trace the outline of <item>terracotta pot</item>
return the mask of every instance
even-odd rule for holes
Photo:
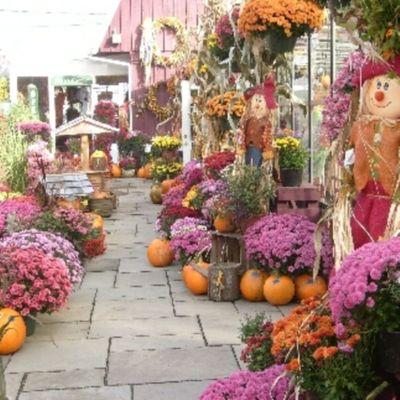
[[[240,231],[244,234],[248,228],[256,223],[259,219],[263,217],[263,215],[256,215],[258,216],[253,216],[239,221],[239,225]]]
[[[291,169],[281,169],[280,171],[281,181],[282,185],[286,187],[292,187],[301,186],[302,182],[303,174],[303,170]]]

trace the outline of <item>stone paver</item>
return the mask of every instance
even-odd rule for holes
[[[155,218],[161,207],[150,204],[148,198],[149,182],[135,179],[113,181],[114,191],[120,192],[119,207],[105,223],[108,250],[104,255],[85,262],[86,274],[80,288],[73,293],[67,308],[53,315],[45,315],[38,317],[43,323],[32,337],[28,338],[23,348],[10,358],[4,358],[9,400],[196,400],[212,379],[224,377],[244,366],[239,360],[242,347],[238,338],[240,323],[247,315],[264,312],[275,321],[292,306],[277,308],[264,303],[251,303],[241,300],[235,302],[219,303],[208,301],[207,296],[193,296],[184,286],[179,265],[157,270],[150,266],[146,256],[147,246],[155,236],[153,229]]]
[[[105,369],[81,369],[77,370],[49,372],[48,373],[36,372],[28,374],[23,390],[28,392],[31,391],[40,391],[48,389],[63,389],[74,388],[97,387],[103,386],[104,384]]]
[[[234,355],[230,347],[179,349],[166,349],[151,351],[141,350],[141,351],[117,353],[111,352],[110,357],[110,365],[108,377],[108,383],[112,385],[125,384],[165,382],[187,380],[203,380],[221,378],[226,376],[238,369]]]

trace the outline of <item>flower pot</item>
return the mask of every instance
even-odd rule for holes
[[[130,178],[135,177],[135,169],[122,169],[122,176],[125,178]]]
[[[379,367],[384,371],[391,374],[395,374],[400,373],[400,330],[395,332],[383,332],[379,335],[377,343],[377,359]]]
[[[291,169],[281,169],[280,171],[281,181],[282,185],[286,187],[293,187],[300,186],[302,183],[303,174],[303,170]]]
[[[297,37],[295,36],[287,37],[285,34],[272,30],[265,35],[266,46],[270,51],[271,53],[276,54],[282,54],[293,51],[297,41]]]
[[[162,158],[166,161],[174,161],[177,157],[177,151],[175,150],[163,150],[162,153]]]
[[[26,327],[26,336],[32,336],[34,333],[36,329],[36,319],[32,318],[32,317],[28,315],[24,317],[23,317]]]

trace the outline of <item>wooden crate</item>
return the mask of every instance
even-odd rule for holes
[[[208,293],[209,299],[217,302],[226,301],[236,301],[240,296],[240,277],[242,273],[242,265],[239,263],[223,262],[221,263],[212,263],[208,270]]]
[[[322,195],[321,187],[312,185],[305,185],[298,187],[278,187],[277,194],[277,214],[294,213],[302,214],[315,223],[319,220],[321,212],[320,206],[320,202]]]
[[[245,267],[245,251],[243,237],[241,234],[231,233],[221,233],[214,231],[216,232],[212,232],[212,240],[211,259],[211,263],[215,263],[228,262],[237,263]]]

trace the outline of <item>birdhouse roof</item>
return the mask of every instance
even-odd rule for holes
[[[108,133],[114,133],[120,131],[114,127],[85,116],[73,120],[57,128],[55,133],[56,137],[67,136],[97,135]]]

